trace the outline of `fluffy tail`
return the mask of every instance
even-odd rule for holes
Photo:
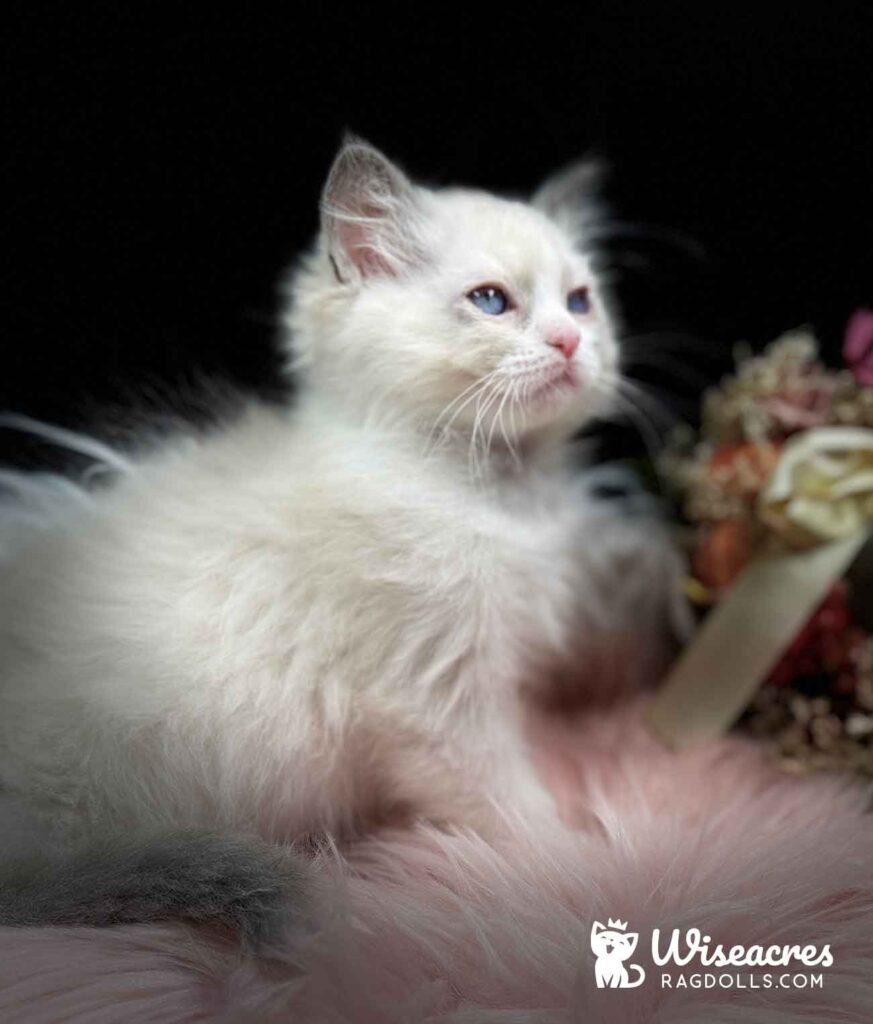
[[[230,838],[210,833],[185,831],[137,841],[129,840],[106,843],[61,861],[54,859],[28,860],[4,866],[0,878],[0,925],[24,926],[80,924],[98,926],[177,920],[229,929],[248,947],[271,943],[305,908],[306,868],[301,859],[286,849],[256,840]]]

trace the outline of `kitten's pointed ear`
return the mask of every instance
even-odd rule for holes
[[[420,258],[420,245],[416,242],[420,213],[415,187],[401,170],[378,150],[360,138],[347,133],[335,159],[322,194],[321,205],[322,227],[334,273],[341,282],[350,283],[359,279],[379,275],[396,275]]]
[[[628,955],[632,955],[635,949],[638,943],[639,935],[637,932],[636,934],[628,935],[627,938]]]
[[[607,175],[607,165],[601,158],[589,157],[566,166],[545,180],[531,198],[531,204],[575,236],[583,235],[586,229],[598,221],[602,215],[601,195],[603,183]]]
[[[598,921],[594,921],[592,927],[591,935],[591,939],[594,940],[604,929],[604,925]]]

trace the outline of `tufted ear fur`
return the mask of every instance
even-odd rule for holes
[[[584,235],[586,229],[597,222],[603,213],[599,198],[606,171],[604,162],[596,158],[586,158],[571,164],[556,172],[544,181],[531,198],[531,204],[575,236]]]
[[[366,278],[382,275],[395,276],[423,258],[421,239],[421,210],[416,188],[402,171],[378,150],[357,136],[346,135],[330,171],[321,199],[322,228],[332,266],[338,280],[344,283],[354,283]]]

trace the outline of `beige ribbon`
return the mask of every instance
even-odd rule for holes
[[[749,563],[677,661],[650,709],[650,719],[658,734],[673,748],[716,738],[736,721],[772,668],[836,580],[843,575],[869,536],[873,515],[873,430],[847,427],[820,427],[795,436],[786,443],[779,461],[759,499],[758,516],[773,531],[763,551]]]

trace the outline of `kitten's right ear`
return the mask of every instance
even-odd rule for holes
[[[601,923],[594,920],[591,933],[591,939],[594,940],[606,927]]]
[[[378,150],[360,138],[347,134],[335,159],[322,194],[321,205],[322,228],[326,241],[328,254],[336,277],[341,283],[353,283],[363,278],[382,275],[394,276],[421,258],[421,247],[417,240],[420,215],[415,187],[403,172]]]

